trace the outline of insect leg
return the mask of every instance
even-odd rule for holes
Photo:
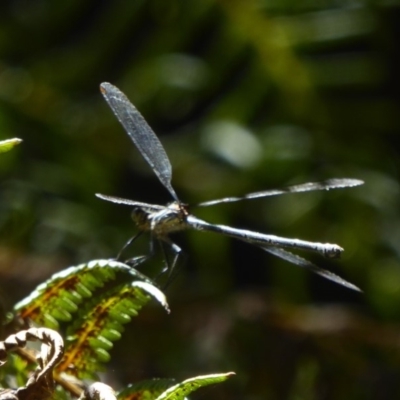
[[[185,254],[180,247],[176,244],[166,238],[159,241],[161,249],[163,253],[165,261],[165,266],[160,273],[160,276],[166,272],[168,273],[167,277],[167,281],[164,287],[164,289],[169,285],[176,276],[178,272],[177,266],[179,258]],[[172,255],[172,260],[169,259],[168,252],[166,248],[166,244],[171,249]]]
[[[143,231],[139,231],[137,234],[132,237],[127,241],[119,252],[116,258],[116,261],[120,261],[121,259],[122,254],[125,250],[128,247],[138,238],[142,235]]]

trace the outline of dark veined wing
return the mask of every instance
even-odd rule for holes
[[[357,291],[362,292],[360,288],[329,271],[319,267],[307,260],[299,256],[281,248],[275,247],[261,247],[266,251],[289,262],[312,271],[317,274],[325,278],[343,286],[350,289]]]
[[[101,92],[108,104],[138,149],[141,154],[151,167],[160,181],[170,193],[176,202],[179,200],[171,184],[172,174],[172,170],[170,162],[163,146],[154,132],[147,123],[144,118],[124,94],[116,87],[109,83],[105,82],[100,85]]]
[[[166,208],[165,206],[158,205],[145,203],[127,199],[96,193],[96,197],[100,198],[100,199],[114,203],[119,204],[127,205],[135,207],[139,207],[146,210],[150,211],[150,212],[162,210]]]
[[[289,193],[298,193],[311,191],[315,191],[335,189],[351,187],[362,185],[364,182],[358,179],[344,178],[337,178],[319,182],[312,182],[290,186],[283,188],[250,193],[243,196],[235,197],[229,197],[203,202],[196,205],[199,206],[209,206],[222,203],[236,202],[241,200],[254,199],[279,195]]]

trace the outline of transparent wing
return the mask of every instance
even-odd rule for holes
[[[161,182],[171,194],[175,201],[179,200],[171,184],[172,174],[172,170],[170,162],[164,148],[156,135],[139,112],[122,92],[116,87],[109,83],[105,82],[100,85],[101,92],[108,104],[138,149],[141,154],[151,167]]]
[[[283,249],[275,247],[261,247],[266,251],[289,262],[312,271],[317,274],[325,278],[343,286],[350,289],[361,292],[361,289],[351,283],[347,281],[335,274],[329,271],[319,267],[307,260],[297,255]]]
[[[221,203],[237,202],[243,200],[260,198],[279,195],[289,193],[297,193],[311,191],[327,190],[334,189],[358,186],[363,184],[364,182],[358,179],[342,178],[340,179],[331,179],[321,182],[311,182],[278,189],[272,189],[248,194],[238,197],[229,197],[203,202],[196,205],[199,206],[209,206]]]
[[[136,207],[140,207],[145,210],[152,212],[153,211],[158,211],[166,208],[165,206],[150,204],[122,198],[96,193],[95,196],[103,200],[118,204],[122,204],[131,206]]]

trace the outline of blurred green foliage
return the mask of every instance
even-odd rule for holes
[[[176,238],[187,254],[187,262],[167,293],[173,313],[167,317],[151,310],[130,326],[132,340],[116,345],[109,377],[122,384],[152,377],[183,377],[234,369],[238,376],[209,394],[212,398],[271,399],[395,398],[399,393],[400,276],[399,141],[399,4],[395,1],[268,1],[210,0],[64,1],[60,2],[16,0],[0,4],[0,140],[19,136],[24,143],[0,158],[0,266],[3,307],[7,309],[55,271],[93,258],[114,257],[133,232],[128,209],[96,200],[95,192],[163,204],[171,199],[135,149],[99,94],[99,82],[110,81],[124,91],[145,117],[165,146],[174,169],[173,185],[183,201],[190,203],[285,185],[336,177],[353,177],[367,181],[364,187],[340,191],[293,195],[192,211],[203,219],[290,237],[337,243],[347,249],[341,262],[312,258],[320,266],[333,269],[364,289],[364,296],[352,293],[244,244],[210,234],[191,232]],[[128,251],[135,255],[148,252],[147,240],[141,240]],[[161,256],[145,272],[154,275],[161,264]]]

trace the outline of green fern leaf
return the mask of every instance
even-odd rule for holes
[[[119,339],[123,330],[123,324],[128,323],[152,297],[156,299],[168,310],[166,299],[162,292],[147,282],[135,281],[130,283],[114,287],[98,296],[96,296],[84,305],[74,318],[74,323],[68,327],[65,353],[64,358],[57,368],[57,372],[68,372],[80,378],[94,378],[96,372],[102,370],[102,363],[107,362],[110,357],[109,353],[114,341]]]
[[[116,273],[121,272],[129,274],[135,279],[141,279],[150,283],[150,280],[133,268],[123,263],[111,260],[95,260],[82,265],[71,267],[53,275],[50,279],[38,286],[34,292],[29,296],[17,304],[14,309],[18,317],[25,319],[29,319],[40,326],[56,329],[59,327],[58,321],[70,321],[73,313],[77,312],[82,301],[92,296],[94,291],[109,281],[115,279]],[[143,261],[146,257],[139,257],[136,261],[136,265]]]
[[[118,400],[183,400],[192,392],[202,387],[222,382],[234,375],[233,371],[228,373],[207,375],[200,376],[186,380],[178,384],[174,384],[174,380],[170,379],[158,379],[142,381],[131,385],[119,392],[117,396]]]
[[[188,379],[178,384],[171,387],[155,399],[157,400],[184,400],[192,392],[197,390],[202,387],[222,382],[236,374],[233,372],[227,372],[229,373],[206,375]]]
[[[152,379],[138,382],[130,385],[124,389],[120,391],[117,395],[117,400],[151,400],[155,399],[176,383],[175,379]]]

